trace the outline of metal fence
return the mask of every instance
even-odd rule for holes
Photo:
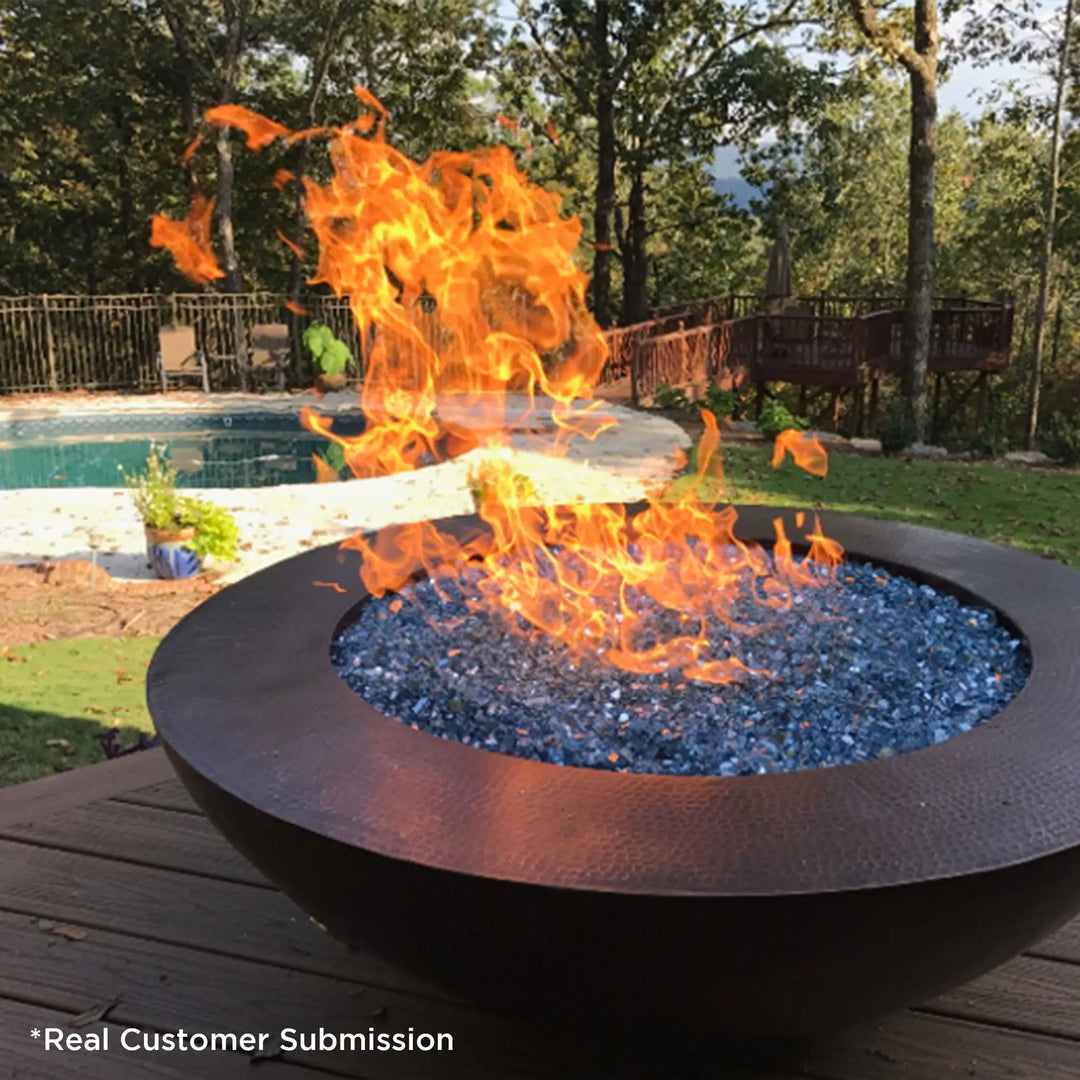
[[[282,324],[289,328],[290,353],[283,371],[287,388],[310,387],[316,374],[300,338],[311,321],[325,322],[349,346],[363,378],[365,354],[347,298],[318,293],[300,297],[304,315],[288,310],[284,293],[189,293],[88,296],[50,295],[0,297],[0,393],[28,393],[82,389],[149,390],[159,387],[159,330],[172,324],[195,327],[197,346],[206,358],[212,389],[253,389],[251,333],[255,325]],[[763,298],[741,294],[707,298],[655,312],[653,321],[607,331],[610,358],[599,380],[605,384],[634,375],[642,396],[663,382],[694,381],[703,369],[713,372],[732,369],[730,359],[717,366],[717,357],[739,355],[735,367],[744,367],[757,333],[755,319],[767,318],[769,327],[806,325],[814,328],[803,343],[798,334],[782,334],[779,348],[755,351],[755,363],[804,369],[866,364],[887,370],[897,366],[901,302],[891,297],[800,297],[799,314],[762,316]],[[933,370],[999,368],[1009,362],[1013,309],[1007,304],[953,297],[935,298]],[[872,323],[855,339],[853,322],[884,311]],[[891,335],[891,361],[884,360],[884,335]]]
[[[327,323],[349,346],[362,369],[363,351],[347,299],[330,295],[308,295],[299,301],[308,314],[298,315],[286,309],[286,295],[266,293],[228,294],[61,295],[0,297],[0,393],[62,391],[79,389],[146,390],[160,386],[158,365],[159,331],[170,324],[194,326],[197,346],[206,357],[213,389],[248,388],[252,327],[262,324],[283,324],[290,328],[291,355],[285,369],[286,386],[309,386],[315,376],[300,337],[313,320]]]

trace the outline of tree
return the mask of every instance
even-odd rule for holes
[[[915,0],[911,14],[914,29],[912,42],[907,40],[895,15],[885,18],[871,0],[848,0],[850,12],[865,40],[886,59],[903,67],[908,74],[910,87],[910,137],[908,183],[908,250],[902,347],[904,395],[918,441],[925,440],[927,432],[927,374],[932,331],[934,278],[935,158],[936,147],[938,58],[940,44],[937,0]]]
[[[869,75],[853,74],[841,94],[805,116],[801,124],[775,140],[760,144],[748,153],[743,175],[765,193],[754,205],[766,231],[773,234],[781,221],[792,223],[792,246],[796,278],[802,291],[855,295],[902,296],[906,277],[908,214],[908,92],[891,71]],[[960,290],[973,287],[955,272],[970,211],[969,189],[974,151],[965,118],[953,111],[938,123],[935,197],[936,261],[940,287]]]
[[[545,0],[521,2],[518,10],[531,42],[544,94],[569,100],[578,113],[589,118],[596,163],[592,212],[594,244],[592,298],[594,314],[603,327],[612,319],[611,264],[615,238],[611,228],[621,176],[626,192],[625,226],[619,236],[623,268],[623,322],[645,317],[647,278],[647,177],[651,166],[660,161],[681,162],[711,156],[718,140],[732,139],[739,125],[759,128],[778,122],[781,112],[806,88],[802,71],[777,47],[768,47],[766,35],[798,23],[798,0],[775,3],[752,0],[733,3],[672,0],[647,6],[625,0]]]
[[[257,36],[255,16],[261,13],[259,0],[220,0],[220,4],[202,0],[160,0],[162,13],[175,43],[182,70],[197,69],[214,89],[213,106],[234,105],[246,55],[256,43]],[[215,215],[225,288],[233,294],[244,290],[244,278],[236,244],[233,215],[233,202],[235,171],[229,125],[219,125],[214,136],[216,159],[216,192]]]
[[[1029,386],[1029,396],[1026,429],[1027,449],[1034,449],[1038,429],[1044,343],[1051,269],[1053,260],[1058,208],[1066,92],[1068,78],[1073,9],[1073,0],[1066,0],[1055,82],[1055,100],[1050,161],[1050,171],[1040,267],[1039,288],[1034,327],[1034,338]]]
[[[170,45],[141,5],[127,0],[86,0],[60,5],[43,0],[17,0],[0,12],[0,236],[0,290],[11,292],[137,291],[155,284],[155,261],[147,250],[150,211],[167,193],[173,166],[169,147],[177,142],[177,127],[171,120]]]

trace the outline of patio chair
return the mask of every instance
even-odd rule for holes
[[[285,390],[285,364],[290,352],[290,342],[289,329],[286,324],[257,324],[252,327],[251,334],[250,372],[254,384],[268,383],[272,377],[278,390]]]
[[[194,327],[169,325],[160,328],[158,334],[159,340],[158,363],[162,392],[167,392],[170,382],[193,378],[201,381],[204,392],[210,393],[208,370],[204,354],[198,349]]]

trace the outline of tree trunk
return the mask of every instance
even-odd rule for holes
[[[622,325],[630,325],[647,320],[648,308],[646,237],[644,175],[643,169],[639,166],[634,170],[628,202],[628,219],[626,233],[622,240],[624,273],[622,315]]]
[[[194,89],[195,85],[196,63],[191,47],[186,8],[181,4],[174,5],[165,3],[162,10],[177,49],[177,61],[179,80],[181,121],[186,138],[190,141],[195,135],[197,115]],[[194,198],[199,192],[194,157],[189,156],[183,163],[187,179],[189,199]]]
[[[243,292],[245,286],[235,241],[233,218],[234,167],[229,126],[222,126],[217,129],[215,140],[217,164],[216,204],[215,209],[225,292],[235,296]],[[223,5],[227,20],[227,39],[221,65],[218,104],[229,104],[233,102],[245,36],[248,0],[233,4],[226,1]],[[245,323],[239,303],[235,298],[232,305],[233,347],[241,391],[251,390],[251,372]]]
[[[1034,449],[1037,436],[1042,375],[1042,359],[1048,302],[1049,281],[1053,257],[1062,148],[1062,138],[1066,83],[1068,79],[1068,60],[1073,8],[1073,0],[1067,0],[1057,68],[1049,192],[1043,232],[1043,248],[1040,268],[1039,287],[1035,313],[1034,338],[1030,376],[1026,433],[1026,445],[1029,450]]]
[[[593,221],[595,245],[592,286],[593,313],[601,328],[607,329],[611,324],[611,217],[615,200],[615,179],[616,147],[614,113],[614,94],[608,38],[609,28],[609,0],[597,0],[593,25],[594,48],[596,56],[601,59],[602,68],[598,85],[596,107],[598,154]]]
[[[330,63],[342,24],[344,13],[344,0],[338,0],[327,22],[317,55],[312,66],[312,73],[305,104],[305,125],[310,128],[317,126],[317,106],[327,75]],[[294,305],[298,304],[304,276],[303,259],[293,251],[289,277],[288,295]],[[297,247],[302,251],[307,231],[307,223],[302,190],[302,186],[297,194],[293,240]],[[305,175],[309,158],[309,143],[304,139],[300,144],[296,165],[296,174],[299,179]]]
[[[909,416],[914,423],[917,441],[925,441],[927,434],[927,377],[933,321],[936,126],[937,114],[937,68],[936,3],[932,0],[922,0],[915,5],[915,50],[924,60],[924,70],[910,70],[911,98],[911,129],[909,153],[909,192],[908,259],[902,340],[903,388]]]

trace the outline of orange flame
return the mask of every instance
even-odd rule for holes
[[[186,164],[191,159],[202,143],[204,136],[200,134],[192,139],[186,147],[182,154],[181,161]]]
[[[528,181],[507,147],[433,154],[425,163],[414,162],[386,142],[384,109],[366,90],[356,94],[379,121],[337,128],[329,148],[335,175],[325,186],[304,177],[306,214],[320,245],[314,283],[324,283],[348,300],[366,349],[361,399],[366,425],[363,434],[347,437],[334,433],[332,420],[305,407],[303,425],[340,446],[349,469],[360,478],[410,471],[453,454],[452,446],[477,446],[483,466],[477,511],[490,532],[460,540],[425,521],[345,540],[364,555],[360,576],[373,596],[399,590],[422,570],[439,590],[453,580],[465,590],[466,601],[504,618],[511,632],[554,637],[573,655],[589,653],[627,671],[651,674],[679,670],[685,678],[720,684],[752,673],[729,649],[722,627],[738,627],[737,602],[748,595],[776,610],[791,606],[796,590],[816,584],[843,553],[814,526],[808,560],[797,560],[778,518],[773,553],[735,538],[735,508],[712,509],[696,494],[707,478],[722,477],[718,425],[708,410],[693,479],[673,503],[655,499],[633,517],[619,504],[540,505],[515,470],[506,417],[516,409],[529,425],[543,406],[556,429],[551,452],[564,455],[576,438],[594,439],[615,422],[591,395],[608,355],[604,337],[585,306],[587,279],[572,257],[582,237],[579,221],[562,217],[560,197]],[[673,612],[680,630],[665,637],[656,631],[656,614]],[[334,470],[316,461],[320,481]]]
[[[276,170],[272,182],[276,190],[281,191],[290,182],[296,178],[294,174],[290,171],[284,168]]]
[[[797,466],[812,474],[821,477],[827,476],[828,461],[826,452],[815,435],[795,429],[786,429],[778,434],[775,440],[771,465],[777,468],[784,459],[785,453],[790,453]]]
[[[196,195],[184,220],[180,222],[174,221],[161,214],[153,215],[150,242],[151,246],[166,248],[171,252],[180,271],[191,280],[201,284],[224,276],[211,246],[210,229],[215,200]]]
[[[235,126],[246,134],[248,148],[258,150],[272,143],[276,138],[289,135],[289,130],[280,124],[240,105],[220,105],[207,110],[204,114],[206,120],[219,126]]]

